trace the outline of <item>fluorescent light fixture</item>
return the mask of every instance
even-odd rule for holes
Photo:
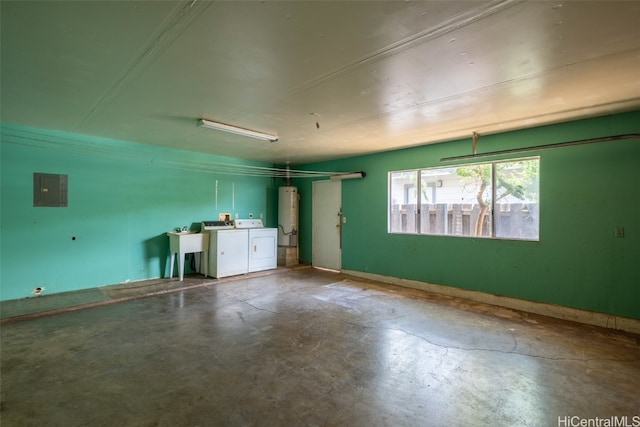
[[[218,130],[235,134],[269,141],[270,142],[275,142],[278,140],[278,136],[264,133],[223,123],[208,120],[204,119],[200,119],[199,124],[203,127],[211,129]]]

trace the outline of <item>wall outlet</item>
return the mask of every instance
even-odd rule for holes
[[[614,230],[614,236],[618,238],[620,238],[624,237],[624,227],[615,227]]]

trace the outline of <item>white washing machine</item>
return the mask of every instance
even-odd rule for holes
[[[219,278],[247,273],[249,263],[248,258],[248,246],[249,242],[247,229],[235,229],[232,224],[218,221],[202,221],[202,232],[209,232],[209,253],[208,274],[212,277]]]
[[[263,226],[262,220],[258,219],[240,219],[233,222],[237,230],[248,230],[248,272],[253,272],[273,269],[277,268],[277,250],[278,228],[267,228]]]

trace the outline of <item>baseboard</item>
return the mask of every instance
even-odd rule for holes
[[[517,310],[591,325],[638,334],[640,334],[640,320],[636,319],[584,310],[557,305],[530,301],[509,297],[495,295],[483,292],[463,289],[413,280],[399,278],[351,270],[342,270],[341,272],[348,275],[415,289],[423,290],[436,293],[470,300]]]

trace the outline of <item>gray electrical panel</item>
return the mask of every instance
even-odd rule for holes
[[[68,203],[67,199],[68,179],[67,175],[60,174],[34,173],[33,176],[33,186],[34,194],[33,192],[34,207],[67,207]]]

